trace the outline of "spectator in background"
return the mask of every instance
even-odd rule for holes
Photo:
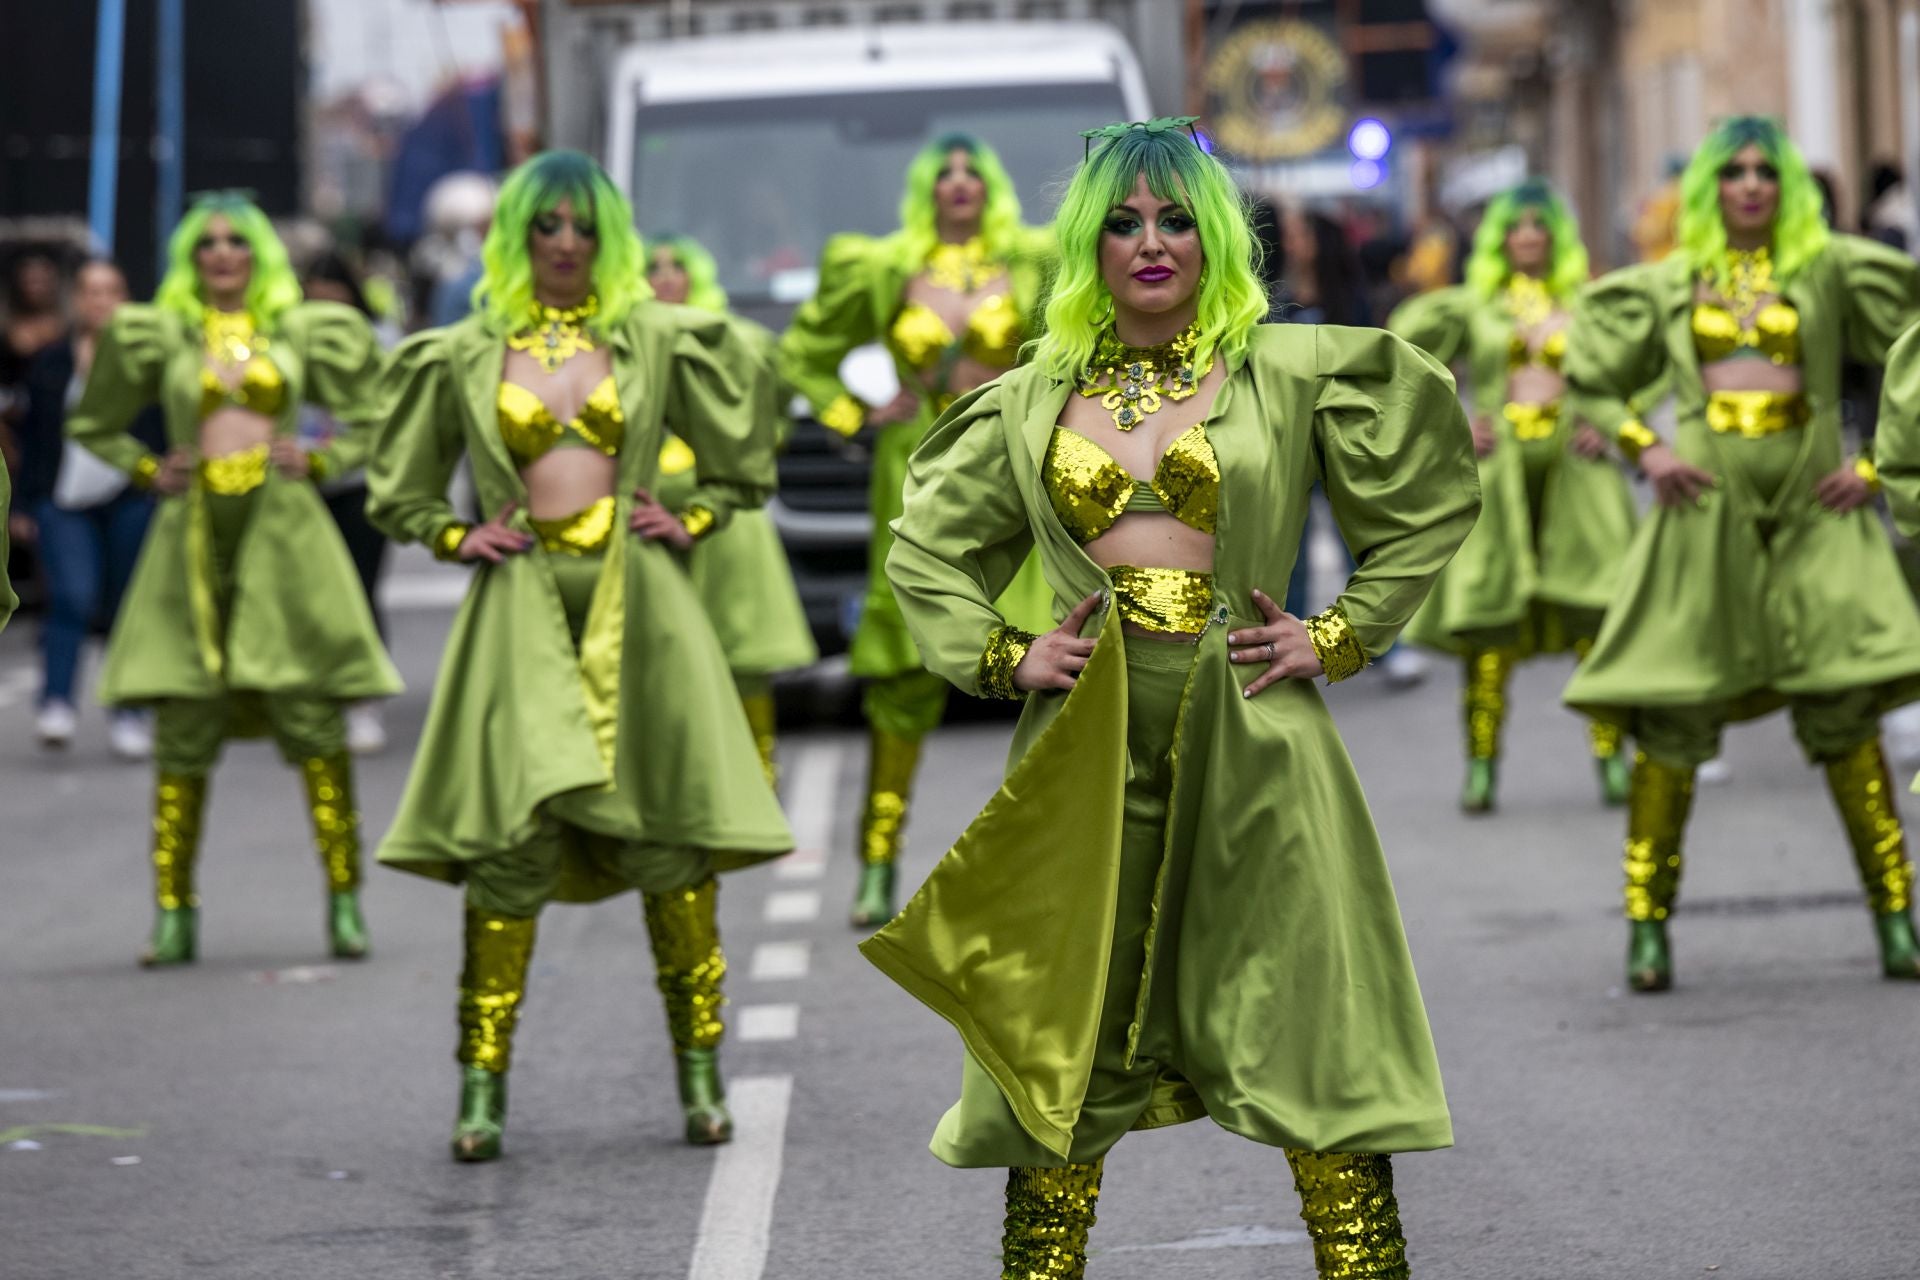
[[[66,326],[61,306],[59,270],[53,257],[42,249],[29,249],[14,259],[8,274],[4,344],[0,344],[0,396],[6,396],[6,403],[0,405],[9,423],[17,423],[24,406],[18,395],[26,369],[36,355],[62,337]]]
[[[1862,234],[1910,254],[1920,246],[1920,220],[1916,215],[1916,208],[1900,166],[1886,161],[1874,164],[1862,216]]]
[[[383,641],[388,638],[387,620],[379,600],[378,587],[386,566],[388,542],[366,517],[367,485],[364,469],[356,469],[319,483],[319,491],[346,544]],[[302,283],[306,300],[343,303],[354,308],[373,322],[375,318],[358,271],[339,252],[328,250],[309,265]],[[378,754],[388,743],[379,701],[368,701],[349,706],[345,712],[347,746],[356,754]],[[325,449],[342,430],[331,411],[311,402],[301,408],[300,438],[308,449]]]
[[[128,296],[127,281],[114,263],[98,259],[83,262],[74,279],[72,332],[42,349],[26,368],[17,437],[20,462],[12,533],[17,541],[37,545],[48,610],[42,632],[43,679],[35,724],[42,747],[55,750],[68,747],[78,724],[74,693],[83,645],[91,627],[110,628],[142,544],[152,511],[152,498],[131,484],[126,475],[63,437],[67,413],[84,389],[100,333]],[[145,760],[152,750],[149,719],[139,711],[122,709],[110,712],[110,742],[115,755],[128,760]],[[147,410],[132,431],[157,454],[166,450],[164,426],[157,409]]]

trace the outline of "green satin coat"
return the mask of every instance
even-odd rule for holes
[[[1914,326],[1892,348],[1887,356],[1873,454],[1891,515],[1898,530],[1909,539],[1920,538],[1920,325]]]
[[[6,623],[18,605],[18,599],[11,587],[6,568],[10,556],[7,529],[10,500],[10,479],[4,459],[0,459],[0,630],[4,630]]]
[[[1450,376],[1432,359],[1382,331],[1273,324],[1256,328],[1249,353],[1231,367],[1206,426],[1221,469],[1213,620],[1200,639],[1176,734],[1165,865],[1154,911],[1138,1026],[1178,1028],[1172,1042],[1136,1042],[1135,1052],[1180,1071],[1217,1124],[1265,1143],[1316,1150],[1393,1151],[1448,1146],[1452,1132],[1428,1026],[1383,855],[1361,789],[1335,726],[1312,681],[1283,681],[1248,701],[1241,692],[1261,668],[1227,662],[1228,629],[1262,623],[1251,590],[1283,591],[1317,479],[1359,564],[1340,600],[1368,653],[1385,651],[1474,523],[1480,498],[1469,433]],[[1099,643],[1073,692],[1027,697],[1003,784],[896,920],[862,946],[875,965],[956,1026],[973,1061],[994,1079],[1026,1133],[1064,1160],[1086,1092],[1112,934],[1127,748],[1125,638],[1110,608],[1090,623]],[[935,425],[915,457],[888,571],[929,668],[975,693],[980,655],[1002,618],[991,602],[1033,549],[1060,604],[1111,590],[1108,578],[1063,529],[1041,484],[1040,462],[1072,388],[1027,366],[962,399]],[[1172,1002],[1174,1016],[1145,1016],[1148,1003]]]
[[[727,665],[736,677],[761,677],[811,665],[819,656],[778,530],[764,506],[735,511],[729,524],[701,538],[683,560],[689,577],[726,655]],[[662,453],[656,499],[674,511],[686,510],[698,482],[696,469],[685,465],[689,452],[668,447]],[[773,417],[764,429],[783,447],[792,425],[786,411],[787,395],[777,394],[765,402]],[[775,353],[775,337],[763,327],[740,318],[739,322],[771,368]]]
[[[791,850],[792,838],[765,778],[718,641],[673,553],[653,540],[615,535],[606,549],[581,643],[573,643],[548,553],[538,545],[497,565],[480,565],[455,619],[411,776],[379,860],[433,878],[459,882],[466,862],[516,849],[534,835],[540,812],[635,845],[704,852],[715,871],[747,865]],[[762,505],[774,482],[770,370],[740,324],[713,313],[646,302],[605,337],[626,423],[616,484],[616,530],[626,530],[634,488],[655,486],[665,420],[685,432],[700,458],[690,499],[714,511],[719,529],[736,510]],[[396,351],[387,378],[389,412],[369,465],[370,517],[396,540],[432,543],[456,518],[446,499],[448,481],[463,454],[470,460],[480,507],[491,514],[518,502],[512,524],[524,532],[527,491],[498,430],[497,397],[504,370],[504,340],[478,316],[415,336]],[[556,896],[586,902],[628,887],[570,862]]]
[[[838,374],[841,363],[853,349],[882,339],[901,308],[906,287],[925,266],[911,257],[903,233],[877,238],[848,233],[829,240],[823,250],[816,294],[796,311],[779,344],[779,374],[819,413],[849,392]],[[873,520],[867,593],[850,652],[851,672],[857,676],[881,678],[918,671],[923,667],[896,603],[885,570],[893,522],[900,516],[909,458],[934,419],[932,404],[924,398],[918,415],[871,433],[870,510]],[[1009,292],[1030,336],[1038,329],[1042,298],[1057,256],[1050,231],[1026,229],[1015,244],[1008,260]],[[1020,626],[1038,632],[1054,623],[1045,607],[1049,593],[1036,565],[1011,580],[1003,606]],[[917,389],[920,377],[895,357],[901,388]]]
[[[1780,707],[1787,697],[1876,688],[1882,711],[1920,696],[1920,619],[1878,515],[1868,506],[1843,515],[1827,511],[1812,495],[1817,480],[1841,466],[1840,383],[1844,358],[1878,364],[1920,310],[1920,268],[1903,255],[1862,238],[1838,236],[1785,286],[1784,297],[1799,311],[1803,384],[1811,412],[1791,471],[1773,496],[1756,495],[1735,470],[1734,452],[1747,442],[1718,436],[1705,425],[1706,395],[1690,327],[1696,280],[1687,262],[1677,258],[1607,274],[1582,293],[1568,345],[1569,408],[1611,437],[1630,415],[1629,396],[1665,375],[1678,405],[1675,453],[1719,478],[1695,507],[1653,506],[1632,543],[1601,634],[1564,693],[1566,703],[1587,714],[1628,727],[1634,707],[1723,705],[1731,719],[1751,718]]]
[[[269,468],[235,558],[232,603],[223,617],[217,605],[205,492],[197,473],[184,496],[159,500],[110,638],[101,679],[100,699],[110,704],[216,697],[229,690],[356,700],[393,695],[402,686],[378,636],[366,596],[340,534],[313,484]],[[101,339],[83,396],[66,421],[67,435],[112,465],[131,473],[149,451],[126,427],[149,404],[161,405],[170,446],[197,447],[204,352],[200,327],[168,309],[131,304],[118,310]],[[362,465],[378,413],[379,346],[362,315],[344,305],[314,301],[291,308],[268,331],[267,354],[285,378],[286,402],[273,425],[277,436],[294,438],[303,401],[329,408],[343,428],[322,455],[329,474],[341,474]]]
[[[1478,523],[1406,630],[1406,640],[1464,654],[1485,645],[1485,632],[1527,626],[1539,606],[1562,606],[1599,613],[1608,606],[1636,520],[1635,504],[1625,479],[1614,461],[1583,459],[1568,447],[1577,419],[1563,411],[1551,443],[1556,453],[1536,517],[1531,509],[1523,450],[1503,412],[1508,399],[1509,351],[1515,330],[1507,308],[1460,285],[1415,296],[1394,310],[1387,327],[1449,366],[1467,363],[1473,412],[1493,424],[1498,444],[1479,464],[1483,506]]]

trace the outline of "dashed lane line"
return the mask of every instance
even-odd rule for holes
[[[737,1036],[743,1042],[789,1041],[797,1038],[800,1007],[793,1002],[742,1006],[739,1012]]]
[[[761,1280],[767,1263],[773,1210],[781,1173],[792,1084],[791,1076],[746,1077],[732,1083],[727,1096],[735,1122],[735,1139],[717,1150],[693,1253],[688,1280]]]
[[[755,981],[785,981],[803,978],[809,973],[811,945],[807,940],[761,943],[753,950],[748,975]]]

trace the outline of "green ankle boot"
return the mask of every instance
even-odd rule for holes
[[[725,1105],[724,1088],[719,1074],[717,1049],[685,1049],[676,1052],[677,1085],[686,1120],[686,1140],[692,1145],[716,1145],[730,1142],[732,1135],[732,1119]]]
[[[140,965],[149,968],[177,966],[194,962],[197,957],[197,907],[158,908],[148,947],[140,959]]]
[[[1631,990],[1642,993],[1665,991],[1672,987],[1672,966],[1665,921],[1631,921],[1627,971],[1628,983]]]
[[[895,866],[891,863],[862,864],[855,904],[850,917],[851,924],[857,928],[878,928],[894,919]]]
[[[1628,801],[1630,792],[1631,770],[1624,751],[1597,758],[1603,804],[1610,808],[1624,806]]]
[[[507,1077],[505,1072],[496,1073],[481,1067],[467,1066],[463,1070],[459,1115],[451,1144],[454,1160],[461,1162],[484,1162],[496,1159],[501,1155],[503,1134],[507,1108]]]
[[[1915,928],[1909,912],[1901,911],[1876,915],[1875,920],[1884,977],[1896,980],[1920,980],[1920,940],[1916,939]]]
[[[370,949],[366,926],[359,907],[356,890],[342,890],[329,893],[328,919],[331,953],[335,958],[357,960],[365,957]]]
[[[1460,804],[1462,811],[1471,814],[1490,813],[1495,807],[1496,764],[1494,760],[1487,758],[1469,758],[1467,776],[1461,795]]]

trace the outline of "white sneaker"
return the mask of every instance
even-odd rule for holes
[[[1430,664],[1427,659],[1413,650],[1405,647],[1396,647],[1381,659],[1378,665],[1390,686],[1396,689],[1408,689],[1420,684],[1428,676]]]
[[[134,711],[118,711],[110,714],[109,729],[111,753],[118,759],[130,762],[145,761],[151,757],[153,737],[150,719],[145,713]]]
[[[349,706],[345,712],[347,746],[350,752],[357,755],[374,755],[385,750],[388,740],[384,726],[382,709],[378,703],[369,702]]]
[[[77,727],[77,714],[72,705],[64,700],[53,699],[41,704],[36,717],[36,731],[42,747],[51,750],[63,750],[69,746]]]
[[[1699,785],[1716,786],[1730,781],[1732,774],[1731,768],[1722,756],[1716,756],[1698,767],[1696,771],[1696,781]]]

